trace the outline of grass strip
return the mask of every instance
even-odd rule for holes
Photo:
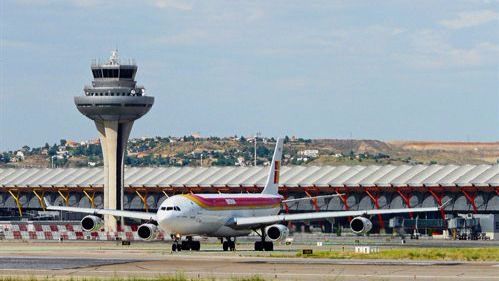
[[[495,262],[499,261],[499,247],[491,247],[489,248],[413,248],[391,249],[382,249],[377,253],[364,254],[351,251],[334,250],[326,251],[314,251],[313,254],[307,255],[303,255],[302,252],[298,252],[296,256],[301,257],[320,258],[343,259],[383,259],[400,260],[432,260],[455,261],[491,261]]]

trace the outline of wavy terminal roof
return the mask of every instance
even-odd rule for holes
[[[385,166],[283,166],[281,170],[280,185],[286,187],[431,187],[435,186],[456,187],[474,186],[479,187],[499,187],[499,165],[420,165],[412,166],[406,165],[396,166],[389,165]],[[125,187],[226,187],[263,186],[268,172],[268,167],[164,167],[126,168],[125,175]],[[20,187],[102,187],[104,178],[102,168],[58,168],[54,169],[46,168],[9,168],[0,170],[0,186],[5,188]]]

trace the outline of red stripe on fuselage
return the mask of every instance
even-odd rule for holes
[[[194,202],[198,205],[204,208],[211,209],[228,209],[251,208],[270,208],[278,206],[281,202],[281,198],[277,197],[232,197],[228,196],[212,197],[204,197],[201,195],[191,194],[187,194],[183,196]]]

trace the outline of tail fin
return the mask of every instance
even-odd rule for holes
[[[261,194],[278,194],[279,176],[280,172],[282,155],[283,149],[283,139],[278,137],[276,144],[269,172],[265,186]]]

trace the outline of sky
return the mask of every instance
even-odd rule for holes
[[[295,136],[307,138],[347,138],[391,140],[497,141],[499,137],[499,1],[269,1],[71,0],[0,0],[0,151],[57,142],[61,139],[84,140],[97,138],[97,132],[92,122],[77,111],[72,97],[83,95],[83,86],[91,83],[90,62],[96,58],[108,58],[112,49],[118,48],[121,58],[134,58],[139,67],[136,79],[156,101],[151,111],[135,123],[131,137],[181,136],[199,132],[204,136],[254,135],[258,131],[264,136]]]

